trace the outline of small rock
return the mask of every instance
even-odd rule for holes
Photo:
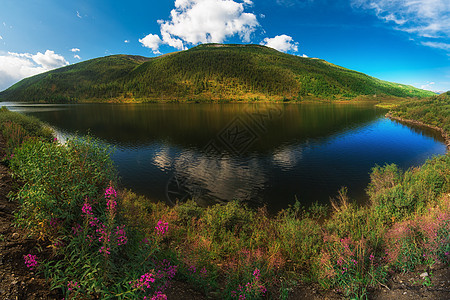
[[[419,275],[421,276],[419,277],[423,278],[427,277],[430,275],[426,272],[423,273]]]
[[[12,238],[15,239],[19,238],[19,234],[16,232],[12,234]]]
[[[408,294],[407,293],[406,290],[403,294],[404,295]]]

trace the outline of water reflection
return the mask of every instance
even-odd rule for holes
[[[290,146],[283,146],[275,150],[273,156],[273,164],[281,168],[285,171],[291,170],[291,169],[295,168],[302,159],[302,147],[300,146],[288,145]]]
[[[42,119],[58,130],[61,137],[77,133],[90,133],[117,148],[113,156],[122,178],[123,185],[157,200],[173,202],[188,197],[194,197],[198,203],[205,205],[237,199],[254,204],[266,203],[272,212],[286,207],[297,198],[306,205],[314,201],[327,202],[341,186],[348,186],[352,198],[364,201],[370,170],[375,164],[396,163],[405,168],[423,163],[430,155],[446,153],[439,134],[422,128],[408,127],[383,118],[385,112],[370,105],[297,104],[284,104],[273,106],[253,104],[169,104],[103,105],[92,104],[67,106],[10,106],[12,110],[18,110]],[[244,130],[249,130],[240,136],[236,135]]]

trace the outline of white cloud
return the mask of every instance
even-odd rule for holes
[[[434,88],[435,82],[432,82],[428,81],[427,83],[420,86],[420,90],[421,89],[427,90],[434,91],[433,86]]]
[[[130,41],[128,40],[124,40],[124,43],[130,43]]]
[[[69,51],[74,52],[78,52],[81,50],[77,48],[73,48]]]
[[[422,45],[434,48],[445,50],[450,50],[450,43],[434,42],[422,42]]]
[[[305,58],[309,58],[306,54],[302,54],[301,57]]]
[[[152,35],[150,42],[146,44],[154,46],[150,48],[155,52],[162,43],[180,49],[185,49],[188,44],[194,45],[200,43],[220,43],[224,42],[226,38],[237,35],[245,42],[249,42],[251,34],[260,26],[255,14],[245,12],[246,7],[253,5],[253,2],[249,0],[175,0],[175,8],[171,11],[169,20],[159,20],[161,35],[161,43]],[[151,35],[147,35],[143,40]]]
[[[64,58],[64,57],[50,50],[45,50],[47,51],[43,54],[39,52],[35,55],[32,56],[32,59],[38,64],[49,70],[52,69],[67,65],[69,64]]]
[[[150,34],[148,35],[142,39],[139,39],[139,42],[145,47],[152,49],[153,53],[157,54],[161,53],[158,51],[159,47],[163,42],[159,36],[154,34]]]
[[[352,6],[374,11],[377,17],[389,23],[393,22],[394,28],[414,34],[420,37],[450,37],[450,0],[352,0]]]
[[[0,40],[3,40],[3,38],[0,34]]]
[[[80,60],[82,58],[78,55],[74,55],[74,59],[75,58]]]
[[[77,17],[81,19],[82,17],[79,12],[80,11],[76,11],[76,13]]]
[[[17,53],[9,52],[6,54],[0,55],[0,91],[5,89],[16,82],[26,77],[34,75],[59,67],[67,65],[68,63],[62,56],[57,54],[52,51],[48,50],[43,54],[39,52],[35,55],[28,53]]]
[[[293,38],[284,34],[283,35],[279,35],[274,37],[275,38],[265,38],[261,43],[261,45],[263,45],[276,49],[276,50],[284,52],[291,51],[297,52],[298,50],[298,43],[294,42]]]

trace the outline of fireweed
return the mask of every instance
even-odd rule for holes
[[[380,256],[375,254],[373,250],[367,245],[367,241],[363,239],[355,241],[348,237],[344,238],[339,238],[333,235],[324,234],[324,245],[320,259],[316,268],[318,271],[319,283],[325,288],[334,288],[345,295],[359,298],[367,296],[367,288],[374,287],[384,280],[386,273],[386,269],[384,266],[385,257]]]
[[[31,270],[33,270],[37,268],[38,264],[37,260],[37,256],[35,255],[29,254],[24,256],[24,260],[27,267]]]
[[[152,270],[142,275],[138,279],[128,282],[131,288],[144,295],[144,299],[167,299],[163,291],[169,287],[171,281],[174,277],[177,272],[178,266],[171,264],[168,260],[164,259],[161,261],[154,261],[153,264],[156,267]]]
[[[69,291],[74,291],[80,288],[80,286],[77,281],[69,281],[67,285],[68,291],[71,292]]]
[[[167,233],[168,229],[168,222],[164,222],[163,220],[159,220],[156,226],[155,227],[156,233],[157,235],[162,237],[163,236]]]
[[[128,240],[125,229],[125,225],[115,225],[115,221],[117,201],[116,202],[117,193],[115,189],[111,186],[106,189],[104,196],[106,201],[106,219],[103,223],[99,218],[94,215],[92,204],[89,203],[87,198],[81,210],[85,220],[85,228],[87,229],[86,240],[90,246],[96,238],[101,245],[97,251],[107,257],[108,257],[113,249],[126,244]],[[77,234],[79,230],[77,223],[73,229],[74,234]]]
[[[264,296],[267,291],[266,287],[261,283],[260,276],[260,271],[257,267],[253,272],[251,281],[247,282],[244,286],[240,285],[238,287],[236,290],[231,291],[231,297],[234,298],[241,300],[248,299],[257,299]]]
[[[441,207],[429,208],[427,214],[423,216],[419,216],[412,220],[401,222],[393,226],[385,235],[387,263],[403,271],[412,270],[418,265],[424,264],[431,265],[437,262],[448,263],[449,259],[448,253],[450,250],[450,196],[442,201]]]

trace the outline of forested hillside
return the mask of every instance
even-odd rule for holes
[[[206,44],[187,50],[150,59],[138,56],[117,55],[90,60],[51,71],[25,79],[0,93],[0,101],[83,102],[115,102],[180,101],[195,100],[217,101],[240,100],[248,101],[261,100],[349,99],[363,95],[372,96],[419,97],[432,96],[432,92],[422,90],[409,86],[383,81],[358,72],[334,65],[323,60],[286,54],[264,46],[254,45],[236,45]]]

